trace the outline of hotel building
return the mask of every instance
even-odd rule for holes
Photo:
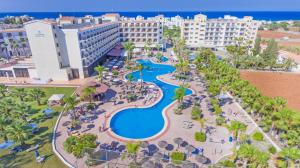
[[[25,29],[21,28],[15,28],[11,29],[6,29],[0,30],[0,57],[7,58],[11,58],[12,56],[25,57],[31,56],[31,52],[26,34],[26,33]]]
[[[163,23],[158,20],[146,20],[140,17],[139,17],[135,19],[131,18],[124,18],[121,20],[120,33],[120,38],[121,42],[125,42],[130,41],[134,42],[136,47],[138,48],[142,48],[148,43],[152,44],[151,45],[150,47],[154,47],[158,45],[163,46]]]
[[[55,80],[68,80],[76,78],[84,78],[90,76],[93,72],[94,67],[98,65],[105,55],[119,43],[119,23],[116,22],[100,24],[85,23],[81,24],[64,24],[60,27],[55,21],[41,20],[35,20],[25,24],[25,27],[32,52],[33,60],[39,78],[44,81]]]
[[[223,48],[227,46],[236,44],[238,38],[242,38],[244,42],[250,41],[253,47],[256,38],[258,29],[261,23],[252,19],[254,18],[248,16],[241,19],[236,17],[228,16],[223,17],[225,18],[211,19],[207,19],[207,16],[200,14],[199,15],[195,15],[194,19],[188,19],[183,21],[181,28],[181,37],[185,39],[188,47],[191,48],[207,47],[212,48]]]

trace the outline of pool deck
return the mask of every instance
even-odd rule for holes
[[[215,119],[216,116],[209,110],[209,105],[210,99],[206,91],[205,85],[203,81],[198,81],[194,80],[188,83],[190,88],[198,96],[203,96],[200,102],[203,118],[206,120],[205,125],[206,127],[211,126],[215,128],[209,135],[208,133],[206,142],[197,142],[194,138],[194,133],[202,130],[205,131],[201,126],[199,122],[191,119],[191,111],[192,107],[183,110],[182,114],[178,115],[174,113],[174,109],[177,107],[178,103],[175,101],[165,108],[163,113],[166,123],[165,128],[159,133],[147,140],[149,143],[157,145],[159,141],[164,140],[175,147],[173,151],[177,150],[186,152],[184,147],[177,148],[173,140],[175,138],[180,137],[189,144],[197,148],[202,147],[204,150],[204,156],[208,157],[211,161],[211,163],[215,163],[226,156],[233,154],[233,151],[235,144],[227,140],[231,134],[225,127],[220,126],[216,126]],[[94,127],[84,133],[91,133],[97,135],[99,143],[107,143],[109,144],[113,141],[118,141],[124,144],[128,139],[117,136],[108,128],[110,119],[114,114],[122,109],[133,107],[140,107],[151,106],[158,102],[162,96],[161,90],[159,97],[156,101],[146,105],[143,105],[142,100],[130,103],[125,102],[122,104],[114,105],[113,102],[108,102],[100,106],[97,110],[100,113],[95,120],[93,120]],[[68,116],[62,116],[59,121],[56,133],[56,140],[55,142],[57,150],[64,158],[67,161],[71,164],[77,167],[86,167],[83,159],[77,159],[71,154],[64,151],[63,147],[63,143],[68,136],[67,133],[67,127],[63,126],[63,123],[70,120]],[[250,134],[257,129],[256,128],[253,123],[249,123],[239,112],[241,109],[237,103],[228,103],[221,107],[225,116],[231,120],[237,120],[243,122],[248,125],[245,133]],[[171,73],[156,77],[161,81],[175,85],[181,84],[181,81],[171,79]],[[188,129],[184,128],[184,121],[191,121],[194,126]],[[108,129],[101,133],[98,128],[104,124]],[[90,124],[85,123],[81,125],[83,130]],[[112,89],[118,93],[118,87],[112,85]],[[190,157],[189,160],[193,162],[197,163],[194,157]],[[185,96],[185,100],[192,99],[191,95]],[[172,64],[169,60],[168,62],[164,62],[164,64]],[[126,163],[126,159],[120,162]],[[95,167],[103,167],[103,165],[99,165]],[[233,115],[232,113],[238,113],[237,115]],[[220,143],[223,141],[224,139],[224,143]],[[206,167],[200,164],[198,165]]]

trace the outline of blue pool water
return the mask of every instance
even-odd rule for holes
[[[147,138],[153,136],[158,133],[163,129],[164,125],[164,121],[162,113],[163,109],[175,100],[173,99],[174,95],[174,91],[178,86],[171,85],[160,81],[156,79],[156,75],[157,76],[169,73],[174,71],[175,69],[174,67],[169,65],[155,64],[148,60],[138,60],[139,63],[143,64],[144,68],[143,73],[143,81],[150,82],[154,83],[162,89],[164,95],[162,99],[158,103],[151,107],[147,108],[132,108],[123,110],[114,115],[111,120],[110,125],[113,132],[122,137],[133,139],[140,139]],[[135,78],[135,80],[139,79],[139,72],[137,71],[132,73]],[[189,88],[185,94],[190,94],[193,92]]]

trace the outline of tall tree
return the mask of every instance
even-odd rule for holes
[[[277,42],[273,39],[271,40],[269,40],[267,47],[264,51],[263,50],[262,56],[264,60],[271,70],[274,67],[277,61],[278,55],[278,46]]]
[[[6,116],[2,115],[0,115],[0,136],[6,143],[8,140],[8,139],[9,131],[8,133],[9,120]]]
[[[255,42],[253,50],[253,55],[255,56],[260,54],[261,50],[261,36],[258,35]]]
[[[226,127],[229,129],[229,130],[234,132],[234,135],[237,140],[239,133],[246,130],[247,127],[248,126],[238,121],[232,121],[229,123],[231,124]]]
[[[128,64],[132,57],[132,53],[135,47],[134,43],[131,41],[127,41],[129,42],[124,43],[124,48],[127,52],[127,59],[126,60],[127,64]]]
[[[29,138],[30,132],[29,128],[24,124],[26,123],[16,123],[11,125],[10,125],[9,129],[8,127],[10,137],[11,137],[13,141],[21,145],[24,145],[26,140]]]
[[[88,97],[89,99],[89,103],[91,104],[93,99],[93,95],[96,91],[96,88],[92,87],[86,87],[83,91],[83,97]]]
[[[179,107],[183,101],[184,97],[186,93],[186,87],[184,85],[180,85],[180,87],[175,89],[174,92],[175,93],[174,98],[175,99],[179,102]]]
[[[99,79],[102,84],[103,77],[103,73],[105,69],[104,66],[101,66],[99,65],[93,69],[96,71],[98,75],[97,74],[98,81]]]
[[[142,89],[143,83],[143,73],[142,73],[144,68],[142,64],[138,64],[136,68],[139,72],[140,78],[140,86],[141,88],[139,89]]]
[[[38,105],[41,105],[41,98],[45,97],[46,95],[46,94],[42,89],[38,88],[35,88],[31,90],[30,93],[31,97],[35,100],[36,100]]]
[[[6,93],[8,93],[8,87],[3,84],[0,84],[0,92],[3,98],[4,97],[6,96]]]
[[[25,100],[24,99],[27,95],[28,94],[26,90],[24,89],[26,88],[18,88],[20,87],[16,88],[13,92],[16,97],[19,97],[21,102]]]

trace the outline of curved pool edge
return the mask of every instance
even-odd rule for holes
[[[114,132],[110,129],[106,132],[109,136],[113,138],[123,142],[138,141],[152,141],[158,138],[159,138],[166,133],[170,126],[170,119],[168,115],[168,111],[170,107],[171,108],[178,102],[175,100],[163,109],[162,114],[164,121],[164,127],[159,132],[152,136],[147,138],[140,138],[136,139],[132,138],[127,138],[119,135]],[[162,89],[159,87],[158,87],[161,94],[160,98],[152,104],[151,104],[147,106],[135,107],[137,106],[132,105],[128,107],[123,107],[119,109],[112,112],[110,113],[112,114],[107,121],[106,126],[110,126],[110,123],[113,117],[114,116],[118,113],[124,110],[132,108],[149,108],[155,105],[160,102],[164,95]],[[167,75],[168,74],[164,74],[162,75],[156,76],[156,79],[167,84],[175,86],[180,86],[177,84],[171,83],[159,78],[161,76]],[[187,88],[193,92],[190,94],[185,95],[184,97],[186,97],[190,95],[195,93],[195,91],[191,88]],[[153,82],[149,82],[147,83],[151,83]]]

